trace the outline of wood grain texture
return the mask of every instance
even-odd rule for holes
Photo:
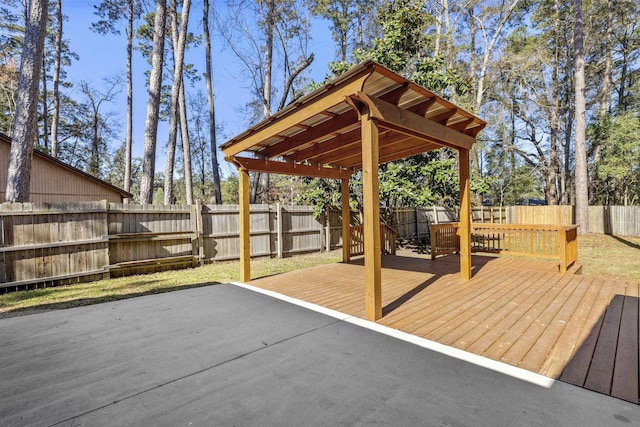
[[[376,322],[396,329],[517,366],[580,386],[584,386],[638,404],[638,283],[598,277],[559,274],[554,262],[487,256],[473,256],[473,279],[464,282],[459,276],[459,257],[453,254],[433,261],[415,253],[404,251],[398,256],[382,256],[382,318]],[[350,262],[312,268],[254,280],[251,284],[359,317],[365,318],[363,291],[366,285],[363,258],[355,258]]]

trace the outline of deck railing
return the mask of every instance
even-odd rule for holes
[[[381,253],[384,255],[396,255],[396,242],[397,234],[395,230],[386,224],[380,224]],[[361,226],[350,226],[350,256],[358,256],[364,254],[364,226],[360,225]]]
[[[577,261],[577,226],[531,225],[511,224],[471,223],[471,249],[475,252],[480,252],[554,259],[558,259],[560,263],[560,273],[565,274],[568,267]],[[459,251],[459,244],[458,223],[431,225],[431,257],[452,253]]]

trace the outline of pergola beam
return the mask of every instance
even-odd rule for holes
[[[353,170],[325,167],[318,165],[307,165],[296,163],[290,163],[275,161],[264,159],[258,159],[239,157],[228,158],[228,161],[233,162],[241,168],[252,171],[259,172],[299,176],[305,176],[319,178],[342,179],[348,179],[354,172]]]
[[[299,151],[287,157],[289,159],[294,161],[309,160],[315,157],[330,153],[342,149],[346,146],[360,141],[361,135],[360,129],[358,128],[343,134],[338,135],[328,140],[320,142],[308,148]]]
[[[327,86],[327,90],[316,98],[313,102],[294,104],[284,110],[283,113],[271,116],[271,121],[265,122],[263,126],[252,130],[254,131],[238,140],[232,140],[226,143],[223,152],[228,158],[257,145],[270,138],[294,126],[341,103],[346,96],[350,96],[362,89],[364,83],[373,70],[368,70],[352,77],[351,81],[345,83],[337,86]]]
[[[360,142],[360,137],[356,143],[346,144],[341,150],[328,153],[328,154],[316,157],[314,160],[321,164],[325,164],[342,165],[345,160],[353,158],[357,158],[361,159],[362,145]],[[382,146],[405,140],[411,137],[406,136],[406,135],[388,131],[383,131],[384,136],[379,136],[379,145]]]
[[[309,129],[296,134],[272,146],[268,147],[260,152],[264,156],[270,158],[282,155],[301,146],[315,141],[323,137],[328,134],[339,132],[357,122],[357,114],[354,110],[349,110],[338,116],[329,119]]]
[[[386,127],[412,133],[419,137],[440,141],[443,145],[447,145],[456,148],[461,148],[470,149],[475,142],[475,138],[461,133],[449,128],[444,125],[434,122],[416,114],[375,97],[371,97],[364,93],[357,93],[355,97],[369,106],[371,117],[377,119]]]

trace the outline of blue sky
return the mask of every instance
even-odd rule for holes
[[[100,35],[91,31],[90,24],[98,19],[93,12],[93,6],[98,1],[86,1],[64,0],[63,5],[63,13],[69,18],[64,24],[64,37],[70,41],[71,50],[79,54],[79,60],[74,62],[67,70],[69,80],[77,86],[83,79],[97,89],[103,88],[103,79],[116,75],[121,75],[124,81],[126,69],[126,39],[124,35]],[[238,61],[224,44],[219,35],[211,31],[212,42],[214,85],[216,105],[217,122],[224,126],[224,135],[217,135],[220,143],[246,129],[245,117],[239,110],[250,98],[246,83],[242,78],[241,66]],[[138,53],[134,52],[133,74],[134,78],[134,157],[141,157],[143,149],[143,139],[147,97],[144,74],[148,67],[147,63]],[[313,37],[309,45],[309,51],[315,53],[315,60],[307,77],[322,81],[326,73],[326,65],[334,57],[334,47],[326,21],[313,20]],[[124,141],[126,110],[126,88],[124,87],[115,102],[103,111],[115,111],[117,120],[122,124],[120,132]],[[196,34],[202,34],[201,10],[203,2],[194,0],[191,11],[189,26],[190,31]],[[158,135],[157,160],[156,171],[163,171],[165,147],[168,133],[166,124],[160,127]],[[187,61],[194,64],[200,73],[204,72],[204,49],[202,45],[187,54]],[[221,172],[226,175],[235,171],[235,168],[221,160]],[[205,92],[205,83],[203,79],[195,85]],[[222,1],[213,0],[209,3],[224,8]]]

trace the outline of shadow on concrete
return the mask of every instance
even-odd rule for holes
[[[17,309],[0,313],[0,319],[40,313],[45,311],[60,310],[76,307],[92,305],[150,295],[159,294],[181,290],[222,284],[222,282],[206,282],[194,284],[184,285],[179,285],[168,287],[150,289],[143,291],[124,294],[108,294],[93,298],[84,298],[67,301],[37,305],[26,308]],[[39,291],[54,291],[59,288],[46,288]],[[35,290],[28,293],[38,293],[38,295],[33,295],[34,298],[43,294]]]

